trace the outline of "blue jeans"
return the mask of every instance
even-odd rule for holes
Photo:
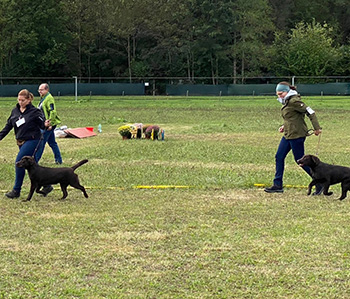
[[[21,160],[23,156],[32,156],[40,140],[28,140],[30,141],[26,141],[23,145],[19,146],[19,152],[16,158],[16,162],[20,161]],[[21,189],[23,182],[25,174],[25,170],[26,169],[15,166],[15,183],[13,189],[19,192],[21,191]],[[39,160],[37,155],[35,155],[35,159],[37,163]]]
[[[304,144],[306,137],[303,137],[295,139],[285,139],[285,137],[282,137],[277,152],[275,156],[276,164],[276,168],[275,177],[273,183],[278,186],[283,186],[283,178],[285,162],[285,159],[288,153],[292,150],[294,157],[295,161],[303,157],[304,153]],[[309,167],[303,165],[302,169],[303,168],[307,174],[311,176],[311,172]]]
[[[55,161],[56,162],[61,164],[62,163],[62,159],[60,151],[57,143],[55,139],[54,129],[57,127],[55,126],[54,125],[50,131],[44,130],[46,131],[42,131],[43,135],[43,140],[40,147],[39,148],[37,153],[38,159],[39,161],[43,153],[46,143],[48,143],[54,153]]]

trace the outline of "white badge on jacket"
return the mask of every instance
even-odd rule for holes
[[[25,118],[23,118],[19,119],[16,123],[16,126],[19,127],[25,123]]]

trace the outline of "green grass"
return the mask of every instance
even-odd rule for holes
[[[103,132],[95,137],[83,139],[63,138],[58,140],[65,166],[69,166],[86,157],[90,161],[77,170],[82,184],[87,187],[88,199],[78,190],[69,189],[68,199],[60,201],[61,193],[58,187],[46,198],[35,195],[30,203],[0,198],[0,259],[2,267],[0,278],[0,298],[345,298],[350,297],[350,248],[349,235],[350,197],[342,202],[336,201],[340,194],[340,186],[332,186],[333,196],[307,197],[305,188],[287,188],[284,194],[267,194],[259,188],[253,187],[254,183],[272,184],[274,172],[274,157],[281,135],[276,131],[282,122],[279,103],[272,97],[197,98],[159,97],[80,98],[76,103],[72,98],[60,98],[57,102],[58,110],[64,124],[71,128],[102,125]],[[321,161],[350,166],[348,137],[350,98],[304,97],[305,102],[315,110],[323,130],[322,137],[310,136],[306,142],[306,152],[312,154],[318,149]],[[124,121],[159,125],[165,129],[166,141],[134,140],[123,141],[117,130]],[[17,150],[12,132],[0,144],[0,189],[3,193],[11,189],[14,181],[14,162]],[[291,153],[286,162],[285,184],[306,186],[311,179],[294,163]],[[5,124],[16,99],[0,99],[0,123]],[[139,185],[184,185],[193,187],[186,189],[134,189]],[[47,147],[40,163],[54,168],[52,151]],[[26,176],[21,197],[25,198],[29,189],[29,180]]]

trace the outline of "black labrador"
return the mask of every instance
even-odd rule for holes
[[[296,162],[301,166],[306,166],[310,167],[313,180],[311,182],[308,187],[308,195],[311,195],[311,190],[313,186],[319,183],[323,185],[324,189],[323,194],[328,196],[333,194],[333,192],[329,192],[329,186],[334,184],[341,183],[342,191],[341,198],[340,196],[339,200],[343,200],[347,195],[347,191],[350,190],[350,168],[342,166],[336,165],[332,165],[321,162],[319,158],[315,156],[311,155],[305,155],[300,159]]]
[[[67,189],[68,185],[73,187],[82,191],[85,197],[88,198],[85,188],[79,183],[78,175],[74,173],[74,170],[80,166],[88,162],[88,160],[83,160],[71,167],[65,167],[55,168],[43,167],[37,164],[34,158],[30,156],[24,156],[21,160],[16,163],[16,166],[27,169],[31,183],[30,191],[25,201],[30,201],[33,195],[34,191],[41,194],[45,194],[39,189],[43,186],[55,184],[60,184],[63,195],[62,199],[66,198],[68,194]]]

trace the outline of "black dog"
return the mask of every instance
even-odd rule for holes
[[[75,169],[84,164],[88,162],[88,160],[83,160],[78,163],[70,168],[68,167],[55,168],[43,167],[37,164],[34,158],[29,156],[24,156],[20,161],[16,163],[16,167],[21,167],[27,169],[31,183],[30,191],[26,201],[30,201],[33,195],[34,191],[41,194],[45,194],[39,189],[43,186],[54,184],[60,184],[63,195],[62,199],[66,198],[68,194],[67,190],[67,186],[69,185],[77,189],[81,190],[86,198],[88,198],[88,194],[87,194],[85,189],[79,182],[78,176],[74,172]]]
[[[311,195],[311,190],[313,186],[319,183],[323,185],[324,189],[323,194],[326,195],[332,195],[334,192],[328,192],[329,186],[334,184],[341,183],[342,191],[341,198],[340,196],[339,200],[343,200],[347,195],[347,191],[350,190],[350,168],[342,166],[328,164],[321,162],[319,158],[315,156],[311,155],[305,155],[300,159],[296,162],[301,166],[306,166],[310,167],[313,180],[311,182],[308,187],[308,195]]]

